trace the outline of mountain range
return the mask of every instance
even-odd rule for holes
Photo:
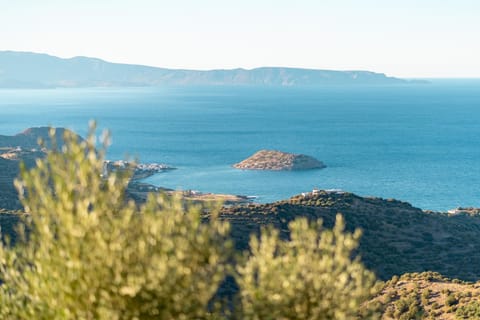
[[[185,86],[189,85],[204,86],[218,85],[231,86],[241,85],[248,86],[313,86],[336,85],[394,85],[410,83],[406,80],[387,76],[385,74],[366,71],[340,71],[277,67],[264,67],[247,70],[242,68],[226,70],[222,69],[206,71],[162,68],[140,65],[113,63],[96,58],[80,57],[65,59],[45,54],[27,52],[5,51],[0,51],[0,88],[45,88],[68,87],[98,87],[151,86]]]

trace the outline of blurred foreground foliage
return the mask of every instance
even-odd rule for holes
[[[225,318],[258,319],[351,319],[357,316],[361,305],[374,291],[375,277],[356,259],[351,260],[360,235],[345,233],[343,219],[339,216],[334,230],[321,230],[321,221],[310,223],[302,218],[290,224],[291,242],[279,239],[277,230],[265,229],[259,237],[252,236],[250,252],[236,256],[229,234],[229,224],[218,219],[219,205],[191,205],[179,198],[151,195],[146,204],[140,207],[124,198],[130,176],[128,172],[115,172],[105,176],[103,172],[106,144],[97,150],[93,128],[87,139],[82,141],[66,130],[62,148],[53,147],[45,159],[38,160],[36,169],[22,170],[21,178],[15,182],[27,214],[19,228],[16,242],[0,244],[0,318],[5,319],[221,319]],[[218,288],[228,275],[232,275],[240,288],[233,307],[216,308]]]
[[[321,220],[309,223],[306,218],[298,218],[289,224],[291,241],[283,241],[279,239],[279,231],[271,228],[262,231],[260,238],[252,236],[250,243],[251,252],[246,258],[246,262],[238,265],[237,281],[240,289],[242,319],[355,319],[361,309],[369,319],[372,315],[361,306],[376,290],[372,286],[375,281],[374,274],[365,269],[358,259],[351,260],[352,252],[357,248],[360,235],[359,230],[352,234],[344,232],[345,224],[341,215],[337,215],[336,223],[333,230],[322,230]]]

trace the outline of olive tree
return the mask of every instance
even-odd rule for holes
[[[291,240],[280,240],[278,231],[270,228],[264,229],[260,237],[252,236],[250,243],[251,253],[244,262],[238,265],[236,278],[240,288],[241,319],[355,319],[363,303],[369,299],[374,290],[375,279],[374,274],[366,269],[358,259],[352,259],[353,252],[357,247],[360,234],[358,230],[352,234],[344,232],[345,223],[341,215],[337,215],[336,223],[333,230],[322,229],[322,220],[310,223],[304,218],[298,218],[289,224]]]
[[[92,130],[87,140],[80,141],[67,131],[64,138],[65,142],[62,148],[49,151],[44,159],[38,160],[36,168],[22,171],[20,179],[16,182],[27,216],[23,224],[26,230],[15,245],[0,245],[0,318],[9,319],[200,319],[209,317],[208,304],[226,273],[226,262],[230,256],[229,225],[218,220],[215,213],[219,208],[210,208],[211,214],[209,222],[203,224],[199,207],[184,205],[180,199],[170,199],[160,196],[150,196],[146,204],[138,208],[133,202],[125,200],[125,192],[130,176],[127,172],[118,172],[103,176],[105,148],[95,149],[95,137]]]

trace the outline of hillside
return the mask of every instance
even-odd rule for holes
[[[19,166],[22,161],[28,167],[33,167],[37,158],[41,158],[45,156],[45,152],[40,147],[38,143],[41,139],[48,148],[52,143],[49,134],[50,127],[37,127],[35,128],[29,128],[22,132],[12,136],[0,135],[0,208],[12,210],[18,210],[22,208],[18,198],[17,192],[12,181],[20,174]],[[63,143],[63,135],[67,129],[61,128],[56,128],[55,133],[55,143],[60,147]],[[77,134],[77,139],[82,140]]]
[[[23,161],[27,167],[33,167],[37,158],[45,157],[45,153],[41,151],[31,150],[23,150],[15,148],[4,148],[0,147],[0,209],[18,210],[23,209],[18,199],[18,195],[13,183],[15,178],[17,178],[20,172],[19,166],[21,161]]]
[[[38,88],[71,87],[140,86],[228,85],[277,86],[317,86],[333,84],[340,85],[372,84],[377,85],[404,84],[406,80],[386,76],[385,74],[366,71],[339,71],[276,67],[265,67],[248,70],[244,69],[218,70],[203,71],[159,68],[139,65],[112,63],[100,59],[84,57],[76,57],[69,59],[64,59],[44,54],[31,53],[27,52],[0,51],[0,88]]]
[[[480,280],[480,241],[480,217],[459,214],[450,216],[445,213],[425,212],[407,203],[391,199],[371,198],[361,197],[351,193],[319,191],[319,192],[296,196],[290,199],[270,204],[255,204],[225,208],[221,216],[232,224],[232,231],[237,247],[242,250],[248,247],[249,233],[258,232],[262,226],[272,225],[281,230],[283,237],[287,238],[287,224],[298,216],[305,216],[311,219],[323,219],[325,227],[329,228],[333,226],[335,215],[339,212],[344,215],[348,230],[359,228],[363,231],[359,249],[359,253],[365,265],[376,273],[380,279],[386,280],[395,275],[414,272],[434,271],[450,278],[474,281]]]
[[[339,191],[315,191],[270,204],[255,204],[227,206],[222,209],[220,219],[230,221],[232,228],[231,233],[238,250],[247,250],[250,234],[259,232],[261,228],[271,225],[279,229],[283,238],[289,238],[287,224],[297,217],[304,216],[310,219],[323,219],[325,228],[332,228],[336,213],[340,212],[344,215],[348,230],[362,229],[363,233],[358,252],[364,264],[376,273],[380,280],[388,280],[377,294],[365,306],[365,312],[374,308],[380,312],[384,320],[399,319],[480,319],[480,282],[474,283],[465,281],[480,281],[480,271],[478,267],[480,260],[480,217],[466,214],[449,215],[445,213],[426,212],[398,200],[364,197]],[[9,210],[0,209],[0,226],[2,230],[2,238],[6,235],[15,240],[15,225],[19,223],[20,214]],[[229,278],[222,286],[218,294],[227,297],[237,290],[235,283]]]
[[[454,279],[447,278],[437,273],[429,272],[420,273],[405,274],[400,277],[395,277],[386,283],[384,287],[366,306],[371,305],[378,305],[382,315],[381,320],[406,319],[432,319],[442,320],[465,319],[480,319],[480,283],[470,283]]]
[[[391,199],[371,198],[362,197],[349,193],[320,191],[315,194],[308,194],[296,196],[290,199],[269,204],[232,205],[223,208],[220,217],[232,224],[232,236],[238,250],[247,250],[250,234],[259,232],[262,227],[272,225],[281,231],[281,237],[288,238],[287,224],[299,216],[304,216],[310,219],[323,219],[325,227],[329,228],[333,226],[335,215],[339,212],[344,215],[347,229],[351,231],[359,227],[363,232],[359,249],[359,253],[365,265],[376,273],[380,280],[388,280],[394,276],[406,273],[430,271],[437,272],[446,277],[468,281],[480,281],[480,241],[480,217],[463,214],[449,215],[445,213],[425,212],[407,203]],[[6,207],[3,201],[0,206],[7,209],[19,209],[18,203],[14,206]],[[2,197],[9,196],[2,185]]]
[[[14,179],[20,174],[19,166],[22,161],[28,167],[33,167],[37,158],[41,158],[45,156],[45,152],[41,150],[38,143],[41,139],[48,148],[52,143],[49,134],[50,127],[37,127],[35,128],[29,128],[22,132],[12,136],[0,135],[0,208],[12,210],[17,210],[21,209],[21,205],[18,199],[18,195],[13,183]],[[56,128],[55,133],[55,143],[60,147],[63,143],[63,135],[67,129],[61,128]],[[81,137],[77,135],[77,138],[81,141]]]
[[[10,148],[20,147],[26,149],[38,149],[39,147],[38,143],[39,139],[43,140],[48,146],[51,143],[49,133],[50,127],[35,127],[33,128],[29,128],[22,132],[12,136],[0,135],[0,147],[12,147]],[[62,143],[64,134],[67,129],[61,128],[55,128],[55,140],[61,147]],[[77,135],[78,140],[83,138]]]

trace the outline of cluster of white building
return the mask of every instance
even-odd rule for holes
[[[141,164],[136,164],[134,168],[138,170],[147,171],[158,171],[171,169],[173,168],[167,165],[168,164],[156,163],[139,163]],[[113,167],[121,169],[124,169],[130,167],[132,163],[128,161],[122,160],[114,161],[106,160],[105,162],[105,166],[108,167]]]
[[[173,169],[174,168],[165,164],[157,163],[141,163],[136,165],[132,168],[137,172],[158,172],[166,170]],[[108,172],[130,168],[131,168],[132,164],[133,163],[123,160],[114,161],[106,160],[104,163],[102,176],[108,176]]]
[[[315,188],[310,192],[303,192],[302,195],[304,198],[308,198],[307,197],[319,194],[322,192],[333,194],[345,194],[345,191],[344,191],[340,189],[329,189],[323,190]]]
[[[143,163],[141,164],[137,164],[136,167],[137,170],[150,171],[158,171],[171,169],[173,168],[165,164],[153,163],[143,164]]]

